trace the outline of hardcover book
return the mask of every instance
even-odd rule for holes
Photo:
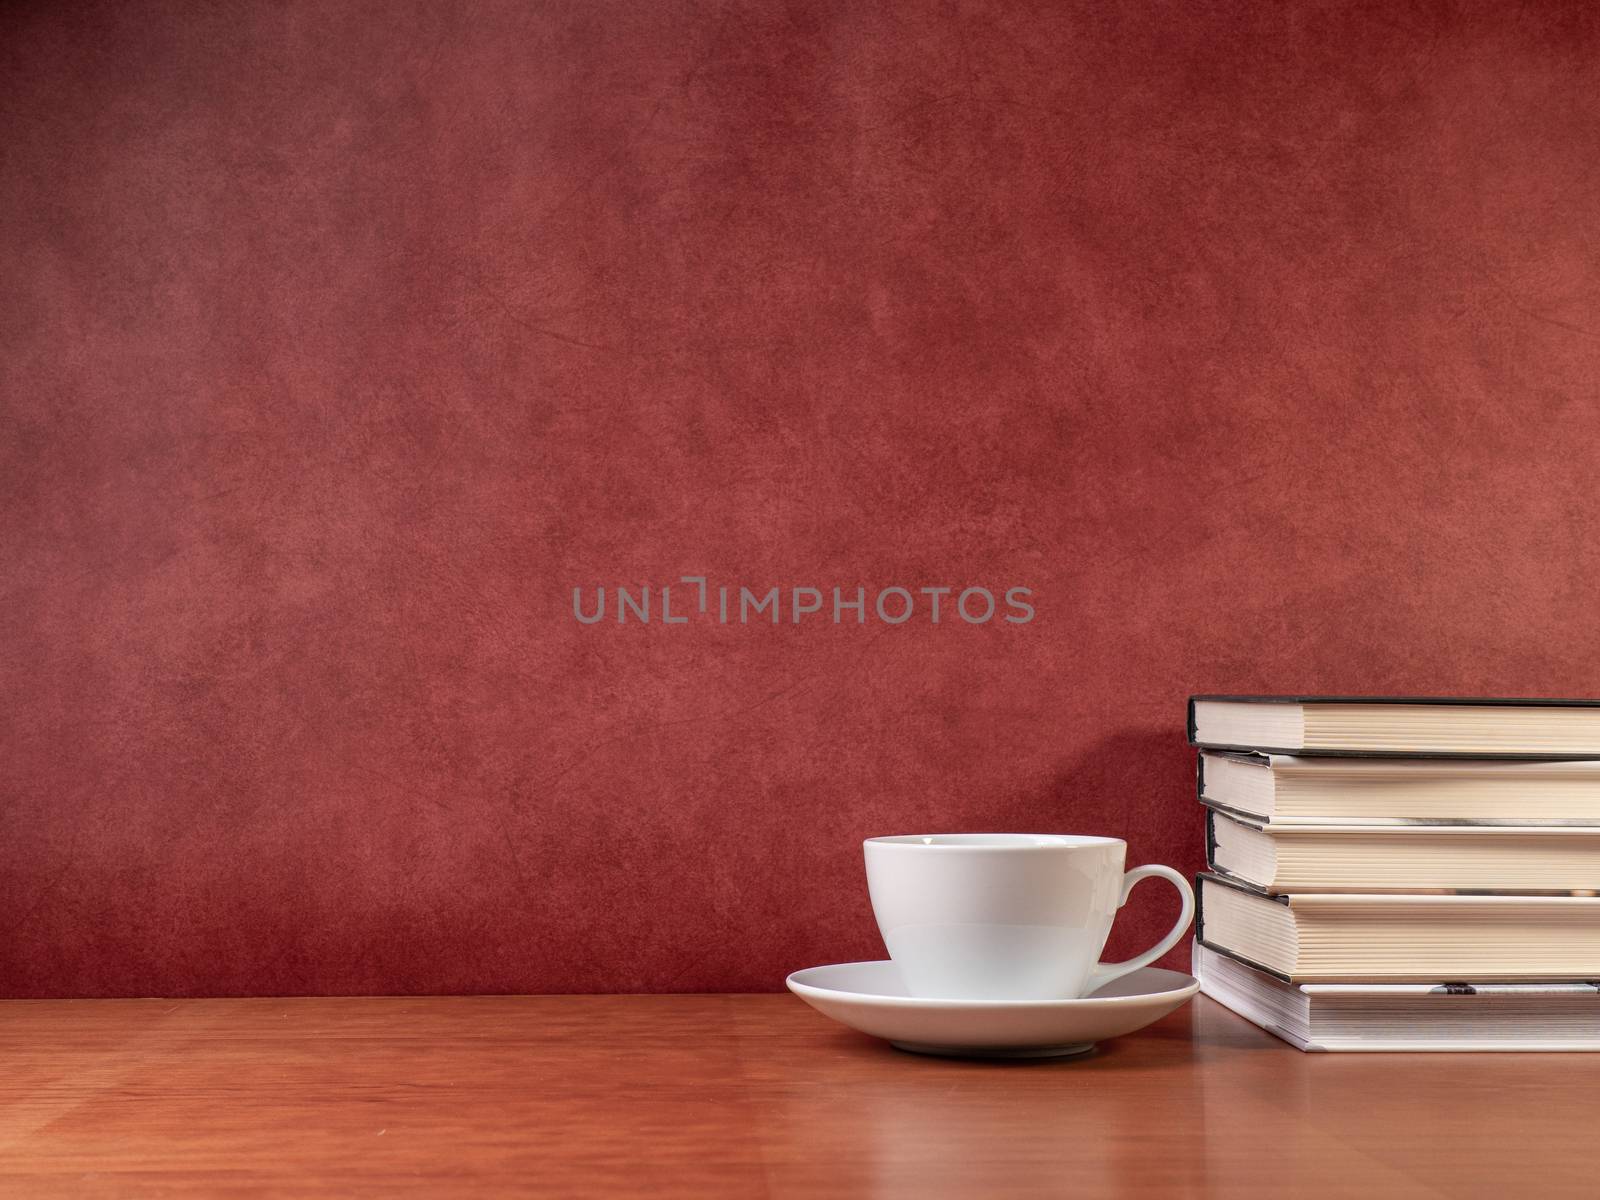
[[[1195,942],[1192,969],[1206,995],[1300,1049],[1310,1051],[1600,1051],[1600,982],[1542,983],[1290,984]]]
[[[1196,935],[1207,947],[1241,959],[1290,982],[1580,981],[1600,978],[1600,897],[1592,895],[1489,895],[1466,892],[1404,893],[1308,893],[1276,895],[1214,872],[1198,876]]]
[[[1189,699],[1188,729],[1191,743],[1207,748],[1284,754],[1567,759],[1600,758],[1600,700],[1425,698],[1312,696],[1204,696]]]
[[[1367,825],[1467,821],[1476,823],[1589,825],[1600,827],[1600,760],[1544,761],[1416,758],[1307,757],[1203,750],[1197,766],[1197,789],[1201,802],[1278,824],[1351,822]]]
[[[1600,892],[1600,828],[1530,827],[1467,824],[1362,826],[1354,825],[1273,824],[1242,815],[1230,815],[1213,810],[1207,812],[1208,864],[1216,871],[1273,893],[1322,892],[1496,891],[1526,893]]]

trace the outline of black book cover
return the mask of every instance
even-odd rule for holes
[[[1258,830],[1265,829],[1265,823],[1256,818],[1230,812],[1225,807],[1204,801],[1205,809],[1206,862],[1210,874],[1219,879],[1240,882],[1246,889],[1263,894],[1267,894],[1253,884],[1247,883],[1218,868],[1215,862],[1216,843],[1216,822],[1219,816]]]
[[[1228,806],[1209,799],[1205,796],[1205,763],[1207,754],[1248,762],[1270,770],[1270,760],[1267,755],[1255,752],[1223,751],[1208,747],[1196,758],[1196,798],[1200,803],[1226,811],[1232,811]],[[1191,743],[1192,741],[1192,716],[1191,718]]]
[[[1207,871],[1196,874],[1195,899],[1195,939],[1209,949],[1286,983],[1296,982],[1289,975],[1279,972],[1215,943],[1206,937],[1204,921],[1204,907],[1205,883],[1211,882],[1288,906],[1290,900],[1285,896],[1272,895],[1245,882],[1215,871]]]
[[[1412,706],[1562,708],[1600,708],[1600,700],[1510,697],[1462,697],[1323,695],[1246,695],[1200,694],[1189,696],[1187,706],[1187,733],[1190,744],[1203,749],[1261,755],[1275,754],[1308,757],[1413,758],[1450,758],[1496,760],[1574,761],[1600,758],[1600,753],[1410,751],[1277,747],[1201,742],[1196,738],[1196,703],[1201,701],[1314,705],[1321,704],[1344,704]]]

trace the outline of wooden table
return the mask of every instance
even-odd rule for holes
[[[1600,1186],[1600,1055],[1300,1055],[1205,999],[1082,1060],[1001,1064],[913,1057],[831,1024],[788,995],[480,998],[0,1002],[0,1196],[410,1195],[901,1196],[1163,1195],[1592,1197]]]

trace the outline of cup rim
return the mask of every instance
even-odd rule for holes
[[[992,851],[1014,852],[1023,851],[1043,852],[1127,844],[1124,839],[1097,835],[1025,833],[976,833],[959,833],[876,836],[864,839],[863,846],[896,846],[922,850],[961,851],[971,852]]]

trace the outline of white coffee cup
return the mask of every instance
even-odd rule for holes
[[[1126,842],[1114,838],[1072,835],[998,834],[943,834],[878,837],[864,841],[869,890],[875,916],[889,953],[912,996],[979,1001],[1049,1000],[1081,998],[1120,976],[1151,963],[1172,948],[1188,929],[1195,908],[1189,881],[1170,867],[1149,864],[1125,872]],[[1153,948],[1125,962],[1105,964],[1098,962],[1116,915],[1139,880],[1155,875],[1167,879],[1181,892],[1182,910],[1175,927]]]

